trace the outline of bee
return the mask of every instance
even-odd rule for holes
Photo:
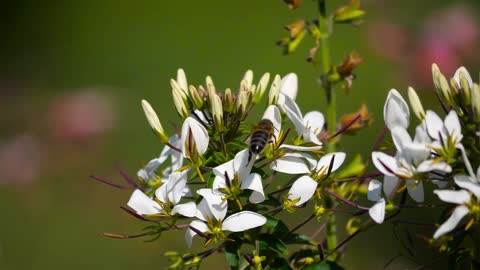
[[[252,153],[256,155],[262,152],[265,147],[268,143],[274,143],[270,138],[275,137],[274,132],[275,127],[271,121],[267,119],[261,119],[257,124],[252,127],[252,130],[250,140],[249,152],[248,163],[249,163],[252,157]]]

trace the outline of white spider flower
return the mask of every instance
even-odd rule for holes
[[[298,106],[293,99],[285,95],[283,108],[286,113],[287,117],[291,120],[294,125],[298,135],[302,138],[304,142],[310,142],[315,144],[318,146],[322,145],[317,136],[319,135],[323,128],[325,121],[323,114],[317,111],[313,111],[309,112],[303,116]],[[300,149],[293,149],[296,150],[302,150]]]
[[[395,157],[390,156],[381,152],[372,152],[372,160],[376,168],[385,175],[384,190],[385,194],[391,194],[397,186],[400,179],[404,180],[411,198],[418,202],[423,202],[424,199],[423,184],[421,180],[423,174],[433,171],[451,173],[451,167],[445,162],[430,159],[430,149],[424,144],[414,140],[413,141],[408,133],[403,127],[397,126],[391,131],[393,141],[397,149],[397,153]],[[423,138],[420,134],[417,138]]]
[[[158,188],[155,192],[155,199],[151,198],[138,189],[133,192],[127,204],[131,208],[140,215],[172,215],[179,214],[188,217],[193,217],[196,213],[196,207],[194,202],[190,202],[182,204],[178,204],[184,195],[184,191],[187,186],[187,176],[188,170],[180,172],[175,172],[170,175],[168,181]]]
[[[295,206],[298,206],[308,201],[313,195],[318,185],[318,181],[322,180],[332,172],[336,171],[342,164],[345,160],[346,154],[342,152],[336,152],[327,154],[321,157],[318,162],[306,153],[301,152],[299,153],[288,153],[273,162],[270,169],[283,173],[290,174],[305,174],[296,180],[293,184],[288,193],[289,194],[288,199],[295,202]]]
[[[227,213],[227,203],[223,198],[223,196],[215,193],[210,189],[201,189],[196,192],[203,197],[203,198],[197,206],[197,211],[196,216],[199,220],[193,220],[186,231],[185,237],[188,247],[191,247],[193,238],[199,232],[209,236],[210,240],[215,242],[225,238],[224,231],[239,232],[244,231],[264,225],[267,220],[265,217],[255,212],[247,211],[238,212],[226,217]]]
[[[309,151],[320,150],[322,147],[322,145],[310,146],[304,146],[284,144],[278,145],[281,138],[280,133],[282,127],[281,125],[282,119],[280,111],[276,105],[272,105],[268,106],[263,115],[262,119],[266,119],[270,120],[273,124],[274,128],[274,133],[275,147],[279,148],[283,148],[300,151]]]
[[[376,179],[372,179],[369,183],[368,188],[368,192],[367,194],[368,200],[375,202],[375,204],[370,208],[369,209],[369,214],[372,219],[377,223],[379,224],[383,223],[385,216],[386,200],[381,196],[382,190],[382,183]]]
[[[480,216],[480,186],[477,174],[477,179],[464,175],[456,175],[454,178],[456,185],[460,187],[460,190],[434,190],[434,193],[443,201],[449,203],[457,204],[451,215],[435,232],[433,238],[437,238],[453,230],[465,216],[470,215],[471,218],[465,227],[468,229],[474,222],[479,220]],[[472,199],[472,194],[474,195],[475,199]]]
[[[253,166],[254,160],[248,161],[249,153],[249,149],[245,149],[237,153],[234,159],[229,161],[214,168],[213,169],[215,176],[213,183],[213,191],[218,194],[228,198],[235,199],[241,208],[241,205],[238,200],[238,196],[242,191],[247,189],[253,191],[248,200],[252,203],[262,203],[265,199],[263,188],[262,179],[260,175],[256,173],[250,173]]]
[[[455,158],[456,149],[459,149],[462,155],[463,160],[471,177],[475,176],[465,151],[464,147],[461,143],[463,138],[461,125],[457,113],[453,110],[449,112],[444,121],[434,112],[429,110],[426,113],[425,121],[428,134],[434,140],[430,143],[430,147],[447,162],[449,162]]]
[[[208,132],[202,124],[192,117],[187,117],[184,122],[182,126],[181,135],[181,146],[183,156],[191,160],[198,160],[206,151],[208,147],[209,141],[209,137]]]

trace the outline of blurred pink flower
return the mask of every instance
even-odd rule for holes
[[[108,97],[90,90],[85,90],[80,92],[63,95],[55,98],[48,107],[48,125],[53,136],[57,139],[68,141],[87,141],[93,139],[111,129],[114,123],[114,114],[112,100]]]
[[[8,141],[0,143],[0,184],[12,184],[16,185],[21,184],[27,184],[31,182],[40,174],[42,163],[45,157],[45,153],[42,148],[43,148],[34,138],[29,135],[19,135]]]
[[[435,13],[426,20],[424,24],[424,32],[426,36],[434,36],[443,42],[447,43],[464,56],[468,57],[470,54],[475,53],[475,49],[480,35],[478,24],[473,13],[472,13],[470,8],[464,5],[455,5]]]
[[[432,78],[431,67],[432,63],[437,63],[444,74],[451,74],[452,76],[458,66],[461,66],[461,60],[459,56],[449,43],[444,42],[443,40],[432,36],[429,38],[424,38],[418,42],[416,47],[412,55],[410,65],[413,65],[413,71],[408,71],[414,75],[417,80],[424,85],[432,85]]]
[[[399,25],[394,23],[387,20],[379,19],[379,20],[368,22],[366,26],[366,33],[367,43],[370,48],[374,53],[391,61],[401,61],[404,56],[407,45],[408,39],[407,33],[404,28]]]

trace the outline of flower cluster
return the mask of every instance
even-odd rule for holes
[[[410,122],[410,111],[406,102],[395,89],[390,90],[384,109],[384,123],[390,132],[397,153],[393,156],[380,152],[372,152],[372,160],[376,168],[384,175],[383,190],[386,198],[382,197],[382,183],[377,180],[371,180],[368,189],[368,198],[376,203],[369,210],[370,215],[375,222],[380,223],[384,221],[386,209],[386,202],[392,202],[395,193],[406,189],[411,198],[418,203],[422,203],[424,199],[424,183],[433,183],[438,189],[433,191],[441,201],[457,205],[453,210],[451,215],[434,233],[433,238],[436,239],[454,230],[459,223],[466,215],[470,218],[464,229],[468,229],[480,219],[480,186],[479,175],[480,171],[475,174],[471,166],[480,166],[478,159],[480,142],[478,138],[479,126],[480,90],[478,84],[473,82],[467,70],[463,67],[459,68],[449,83],[434,63],[432,67],[433,77],[439,99],[446,115],[443,120],[438,114],[430,110],[425,111],[415,90],[410,87],[408,93],[410,104],[415,115],[420,122],[415,128],[413,139],[408,130]]]

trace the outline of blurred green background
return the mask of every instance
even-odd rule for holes
[[[131,269],[135,267],[163,268],[168,264],[162,254],[168,250],[187,250],[182,233],[167,233],[158,241],[146,243],[141,239],[117,240],[101,237],[102,232],[138,233],[143,225],[119,209],[129,199],[130,191],[118,190],[91,180],[88,176],[94,174],[121,181],[113,165],[118,162],[133,176],[141,165],[157,155],[162,147],[152,136],[140,106],[140,99],[147,99],[153,105],[167,129],[172,132],[171,122],[180,123],[172,103],[169,79],[175,77],[177,68],[184,68],[190,84],[203,84],[206,75],[211,75],[218,88],[237,87],[245,71],[250,68],[257,74],[255,81],[265,72],[284,75],[292,71],[299,75],[299,104],[304,112],[315,109],[325,112],[325,100],[319,86],[320,68],[305,61],[313,42],[307,38],[293,55],[283,56],[275,41],[288,34],[281,27],[301,18],[313,19],[317,16],[316,3],[304,0],[298,10],[290,11],[282,1],[114,1],[85,1],[6,1],[0,7],[0,214],[0,269]],[[367,155],[376,135],[382,128],[382,110],[387,91],[394,87],[405,93],[408,85],[415,86],[425,104],[432,104],[434,99],[429,76],[431,62],[437,62],[446,75],[450,76],[457,65],[466,65],[472,74],[477,74],[479,59],[475,52],[479,39],[477,17],[480,5],[474,1],[395,1],[370,0],[361,2],[368,15],[361,26],[335,25],[331,43],[334,62],[339,63],[349,51],[355,50],[366,59],[356,72],[357,78],[349,95],[339,92],[338,115],[356,111],[363,101],[367,103],[374,119],[373,125],[356,137],[343,137],[341,150]],[[379,269],[402,253],[388,268],[399,269],[436,260],[436,255],[426,250],[424,241],[419,240],[412,259],[394,236],[391,224],[386,224],[361,235],[350,243],[343,264],[350,269]],[[204,268],[227,267],[222,256],[216,256],[205,261]],[[426,219],[436,215],[430,210],[422,210],[415,214]],[[327,1],[329,7],[342,5],[347,1]],[[314,232],[319,223],[312,222],[305,232]],[[419,233],[430,235],[431,231],[420,229]]]

